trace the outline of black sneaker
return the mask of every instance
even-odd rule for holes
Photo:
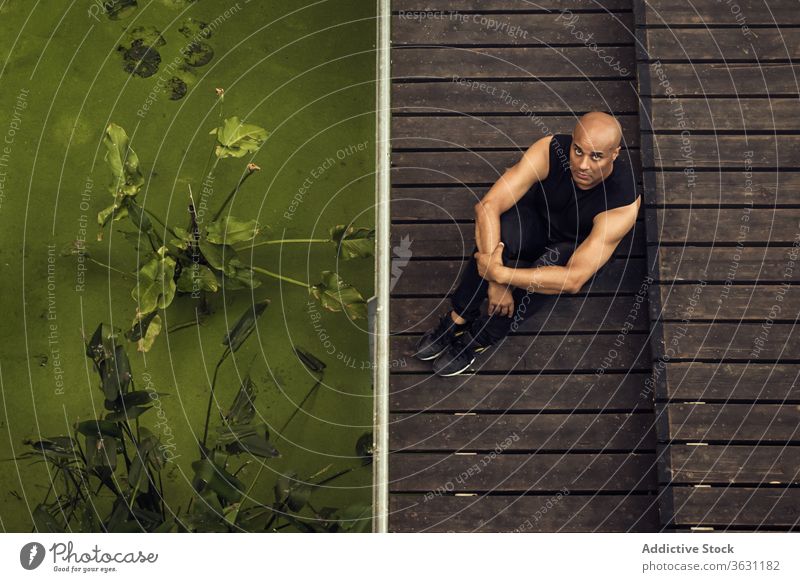
[[[440,317],[436,327],[426,332],[417,343],[416,350],[414,357],[424,361],[431,360],[443,353],[453,340],[456,337],[463,333],[469,326],[469,322],[462,324],[456,324],[452,319],[449,311]]]
[[[447,348],[433,363],[433,370],[436,375],[445,377],[458,375],[466,371],[472,365],[476,358],[476,355],[488,349],[491,345],[483,345],[478,342],[471,330],[468,329],[462,334],[455,338]]]

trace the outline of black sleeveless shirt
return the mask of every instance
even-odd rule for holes
[[[533,185],[523,198],[527,203],[532,205],[548,225],[548,236],[550,241],[569,241],[580,242],[587,237],[593,226],[593,219],[599,213],[633,203],[638,196],[635,181],[628,156],[625,151],[621,151],[614,163],[612,173],[604,180],[589,190],[582,190],[574,183],[569,167],[569,159],[573,136],[566,134],[553,135],[550,145],[549,173],[545,179]]]

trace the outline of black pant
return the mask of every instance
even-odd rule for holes
[[[546,222],[535,209],[525,203],[519,203],[501,215],[501,241],[505,244],[502,255],[504,266],[518,268],[529,268],[550,265],[565,265],[576,248],[579,241],[551,241],[548,236]],[[488,296],[488,282],[479,276],[475,257],[470,256],[458,287],[451,299],[453,310],[463,318],[474,322],[473,327],[477,341],[483,345],[494,344],[516,328],[541,307],[546,295],[529,291],[519,287],[511,287],[514,303],[512,317],[495,315],[481,317],[481,305]],[[477,245],[472,252],[478,252]]]

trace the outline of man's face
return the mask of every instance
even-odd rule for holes
[[[619,153],[620,147],[609,147],[604,144],[591,140],[582,132],[575,131],[573,137],[570,154],[570,170],[575,183],[581,190],[587,190],[595,186],[605,179],[613,171],[613,163]]]

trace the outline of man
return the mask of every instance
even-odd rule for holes
[[[614,116],[601,112],[592,112],[580,117],[571,135],[547,136],[535,142],[516,165],[506,171],[475,208],[476,246],[452,300],[452,310],[441,315],[437,325],[421,337],[414,355],[421,360],[433,360],[433,370],[439,376],[452,376],[463,373],[472,365],[478,354],[502,339],[541,305],[541,294],[576,293],[609,261],[616,247],[633,226],[637,218],[640,202],[630,164],[624,156],[618,161],[622,136],[622,129]],[[488,298],[488,315],[481,317],[480,306]]]

